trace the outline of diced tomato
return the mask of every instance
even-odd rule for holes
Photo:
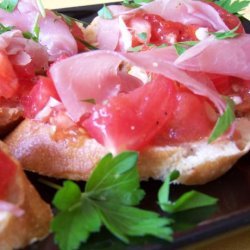
[[[80,41],[84,41],[84,34],[82,29],[84,28],[79,27],[79,25],[74,21],[72,21],[70,28],[72,34],[76,40],[78,48],[79,53],[80,52],[88,50],[86,48],[86,46]]]
[[[36,81],[36,82],[34,86],[28,95],[24,98],[23,98],[21,102],[24,108],[25,117],[30,118],[34,118],[37,113],[41,110],[42,110],[49,100],[51,96],[52,97],[58,100],[59,100],[59,97],[54,86],[53,82],[50,77],[39,76]]]
[[[159,135],[154,141],[155,144],[160,145],[174,144],[199,140],[209,135],[217,119],[217,115],[214,109],[205,98],[200,96],[196,95],[189,91],[184,89],[180,89],[177,93],[177,107],[173,113],[173,116],[171,120]]]
[[[131,28],[133,37],[133,47],[143,43],[138,36],[139,28],[143,25],[146,30],[147,35],[150,39],[146,42],[152,43],[156,45],[160,45],[165,43],[168,44],[172,44],[176,42],[188,41],[193,40],[197,40],[195,32],[199,27],[195,25],[185,25],[178,22],[168,21],[157,15],[146,13],[140,13],[125,21],[127,26]],[[148,23],[145,26],[145,20]],[[150,28],[149,30],[148,25]],[[147,33],[150,32],[150,34]]]
[[[16,171],[16,167],[12,160],[3,152],[0,149],[0,200],[4,200],[5,199],[7,194],[8,194],[9,186],[11,185],[11,181],[15,176]]]
[[[215,3],[211,1],[204,1],[211,6],[216,9],[220,16],[228,27],[230,29],[232,29],[238,26],[239,24],[239,27],[236,32],[241,33],[245,33],[243,25],[241,23],[240,19],[235,15],[234,15],[223,8],[219,6]]]
[[[6,55],[2,52],[0,52],[0,95],[1,97],[10,98],[15,94],[18,89],[18,80],[11,63]]]
[[[94,107],[92,115],[87,120],[83,121],[83,125],[91,136],[110,149],[118,151],[126,149],[137,150],[147,146],[150,142],[171,118],[173,110],[175,109],[176,101],[175,89],[173,81],[167,79],[161,76],[153,78],[152,82],[145,85],[127,94],[121,94],[115,97],[111,98],[107,104],[99,105]]]

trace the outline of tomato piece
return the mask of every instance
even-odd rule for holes
[[[37,79],[35,84],[28,95],[21,100],[21,102],[24,108],[24,111],[25,117],[30,118],[34,118],[37,113],[44,108],[51,96],[52,97],[58,100],[59,100],[59,97],[54,86],[53,82],[50,77],[39,76]]]
[[[204,1],[208,4],[214,8],[218,12],[220,16],[228,27],[230,29],[232,29],[238,26],[239,24],[239,27],[236,32],[241,33],[245,33],[244,28],[239,18],[231,13],[230,13],[226,10],[220,6],[213,2],[209,1]]]
[[[126,94],[124,93],[110,99],[107,104],[99,105],[94,107],[92,115],[81,123],[86,129],[90,135],[102,144],[112,150],[119,151],[127,149],[137,150],[147,146],[167,122],[171,119],[172,113],[175,108],[176,101],[175,96],[175,89],[173,81],[172,81],[160,76],[154,78],[151,82]]]
[[[4,200],[6,197],[8,193],[9,188],[11,184],[11,182],[15,176],[16,170],[16,166],[12,160],[3,152],[0,149],[0,200]]]
[[[15,73],[12,65],[8,58],[9,57],[2,52],[0,52],[0,96],[2,97],[9,98],[13,97],[16,92],[18,89],[18,81],[17,77]]]
[[[177,106],[173,113],[173,116],[170,122],[164,128],[160,134],[154,139],[154,144],[159,145],[163,145],[176,144],[193,141],[199,140],[203,138],[208,136],[212,130],[217,119],[217,115],[215,110],[205,98],[197,95],[185,89],[181,89],[177,90]]]
[[[85,51],[87,50],[86,46],[80,41],[84,41],[84,35],[83,30],[80,26],[79,28],[79,25],[74,21],[73,20],[70,26],[70,30],[72,34],[76,40],[78,48],[79,53],[80,52]]]
[[[138,37],[138,33],[141,33],[142,31],[147,34],[147,42],[152,43],[156,45],[160,45],[165,43],[168,44],[172,44],[176,42],[188,41],[193,40],[197,40],[195,32],[199,27],[195,25],[185,25],[178,22],[168,21],[158,15],[146,13],[140,13],[125,21],[127,25],[132,31],[133,47],[143,43],[140,37]]]

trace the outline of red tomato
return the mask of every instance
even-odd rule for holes
[[[8,58],[4,53],[0,52],[0,96],[7,98],[11,98],[16,92],[18,88],[18,80],[12,66]]]
[[[3,152],[0,149],[0,200],[4,200],[5,198],[8,193],[9,186],[11,185],[11,181],[15,176],[16,171],[16,167],[12,160]]]
[[[21,101],[23,105],[24,109],[25,116],[28,118],[34,118],[37,113],[41,110],[42,110],[49,100],[50,97],[54,97],[55,99],[59,100],[59,97],[54,86],[53,82],[49,77],[39,76],[37,79],[36,83],[28,95]]]
[[[158,76],[149,83],[127,94],[121,94],[109,100],[107,104],[100,105],[95,107],[91,116],[83,122],[83,126],[87,129],[88,133],[95,139],[109,148],[118,151],[128,149],[135,150],[140,149],[148,145],[150,142],[169,120],[175,107],[176,101],[174,83],[161,76]]]
[[[145,32],[151,38],[147,42],[159,45],[166,43],[167,44],[172,44],[176,42],[188,41],[193,40],[197,40],[195,35],[195,31],[199,27],[195,25],[185,25],[178,22],[167,21],[158,15],[151,14],[145,13],[140,13],[126,21],[127,25],[133,30],[138,31],[141,26],[144,26]],[[141,39],[138,38],[138,34],[133,33],[133,46],[136,46],[142,43]],[[145,26],[145,20],[149,24]],[[147,27],[150,26],[150,29]],[[150,32],[150,34],[147,33]]]
[[[79,53],[80,52],[88,50],[86,48],[86,46],[80,41],[84,41],[84,37],[83,28],[80,28],[78,24],[74,21],[72,21],[70,28],[70,30],[72,34],[76,40],[78,48]]]
[[[173,117],[164,129],[160,135],[156,138],[154,142],[161,145],[172,144],[187,142],[198,140],[203,138],[209,135],[215,123],[217,116],[214,108],[210,105],[206,99],[200,96],[196,95],[189,91],[184,89],[180,89],[177,94],[177,107],[173,113]]]
[[[239,33],[245,33],[243,26],[241,23],[240,19],[236,16],[230,13],[221,7],[216,4],[216,3],[209,1],[204,1],[211,6],[216,9],[220,16],[228,27],[228,28],[232,29],[238,26],[239,24],[239,27],[237,31]]]

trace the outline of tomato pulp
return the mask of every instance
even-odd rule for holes
[[[82,123],[85,128],[86,128],[90,135],[106,146],[114,150],[119,151],[126,149],[139,149],[149,144],[155,136],[171,118],[172,112],[175,108],[176,103],[175,94],[174,82],[159,76],[154,78],[151,82],[129,93],[125,94],[124,93],[110,99],[107,104],[99,105],[94,107],[92,115]]]

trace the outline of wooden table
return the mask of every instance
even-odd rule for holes
[[[250,250],[250,227],[247,227],[240,230],[223,235],[217,238],[212,239],[201,244],[195,245],[187,249],[190,250]],[[117,2],[117,0],[41,0],[46,8],[50,9],[65,8],[77,6],[91,5],[110,2]],[[244,16],[250,20],[250,7],[245,11]]]

